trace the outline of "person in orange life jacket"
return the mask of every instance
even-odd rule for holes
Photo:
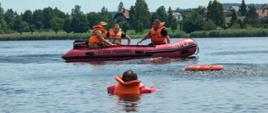
[[[129,70],[124,72],[122,77],[118,75],[115,78],[115,79],[117,82],[117,84],[115,85],[109,86],[107,89],[108,93],[113,95],[114,94],[122,97],[122,95],[139,95],[143,93],[151,93],[155,91],[156,91],[156,87],[147,88],[142,84],[140,80],[138,80],[137,74],[132,71],[133,70]]]
[[[106,32],[105,28],[107,24],[106,22],[100,22],[99,25],[97,25],[93,26],[93,31],[91,32],[91,36],[89,40],[88,39],[88,44],[89,48],[96,48],[101,47],[112,46],[113,44],[105,40]]]
[[[151,44],[148,45],[157,45],[170,43],[170,39],[166,28],[165,27],[165,23],[160,21],[161,20],[155,19],[153,23],[153,26],[148,34],[137,43],[138,44],[139,44],[143,41],[149,38],[151,39]]]
[[[122,38],[126,38],[128,40],[128,44],[129,46],[131,42],[131,38],[129,36],[122,32],[120,27],[119,24],[115,24],[113,28],[109,30],[108,34],[107,32],[107,37],[109,38],[109,42],[110,42],[116,45],[121,45],[121,40]]]

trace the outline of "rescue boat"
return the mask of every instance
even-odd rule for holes
[[[178,58],[182,58],[187,57],[192,55],[197,51],[198,47],[197,48],[197,43],[195,40],[188,38],[185,39],[182,39],[172,43],[153,46],[141,45],[126,45],[114,46],[99,48],[93,49],[89,49],[87,46],[86,42],[82,41],[76,41],[75,40],[73,49],[69,50],[68,52],[64,54],[63,59],[67,62],[84,62],[97,61],[118,60],[126,60],[133,59],[148,58],[161,57]]]

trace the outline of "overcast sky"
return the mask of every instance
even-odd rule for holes
[[[1,4],[4,9],[8,9],[10,8],[18,12],[23,12],[28,9],[32,10],[39,9],[50,6],[51,7],[57,7],[61,10],[65,12],[70,12],[74,5],[80,5],[82,10],[82,11],[87,12],[96,11],[98,12],[104,5],[110,11],[116,11],[119,3],[119,2],[123,1],[125,8],[129,8],[132,5],[134,5],[136,0],[4,0],[0,0]],[[208,4],[209,0],[146,0],[147,3],[150,10],[151,11],[155,11],[159,6],[163,5],[167,8],[170,6],[172,9],[179,8],[183,9],[188,8],[194,8],[200,6],[205,6]],[[245,0],[247,4],[248,3],[268,3],[268,0]],[[217,0],[223,3],[241,3],[241,0]]]

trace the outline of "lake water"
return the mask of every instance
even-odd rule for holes
[[[205,38],[195,39],[199,45],[200,51],[195,59],[145,59],[122,61],[111,61],[99,63],[65,63],[61,56],[72,47],[72,40],[48,41],[0,41],[0,113],[75,113],[79,112],[86,113],[118,113],[127,111],[149,113],[268,113],[268,37],[265,38],[214,38],[216,39]],[[107,86],[115,83],[113,75],[120,74],[129,69],[133,69],[138,75],[140,80],[147,86],[155,85],[158,89],[157,93],[142,95],[139,101],[135,102],[126,102],[118,101],[118,96],[109,96],[106,91]],[[183,70],[184,67],[192,64],[220,64],[226,67],[224,71],[192,72],[187,72]],[[132,41],[137,43],[137,40]]]

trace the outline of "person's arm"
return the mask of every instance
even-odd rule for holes
[[[128,45],[132,44],[131,43],[131,37],[130,37],[127,35],[125,36],[128,41]]]
[[[162,29],[161,34],[163,36],[166,38],[167,43],[170,43],[170,37],[169,37],[167,29],[163,28],[165,29]]]
[[[140,88],[140,91],[142,94],[147,93],[152,93],[157,91],[157,88],[154,86],[150,87],[146,87],[144,86]]]
[[[167,43],[170,43],[170,38],[168,34],[167,37],[166,35]]]
[[[115,85],[110,85],[112,86],[107,87],[107,93],[113,95],[114,93]]]
[[[150,37],[150,33],[147,34],[147,35],[140,40],[137,44],[137,45],[144,41],[145,40]]]
[[[113,44],[105,40],[100,31],[96,31],[96,36],[103,42],[108,45],[112,46]]]

